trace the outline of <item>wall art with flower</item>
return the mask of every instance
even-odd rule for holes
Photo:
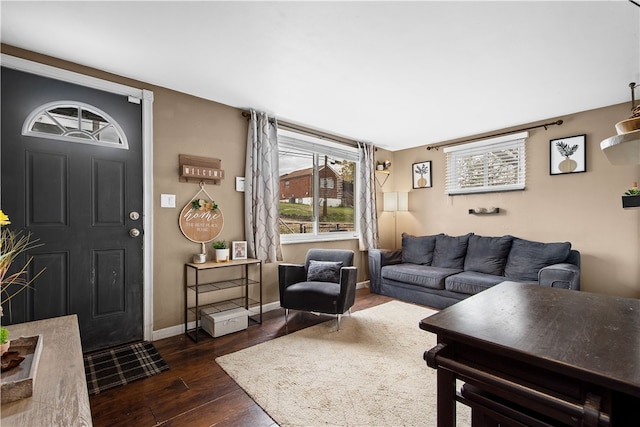
[[[568,137],[555,139],[550,140],[550,174],[553,175],[586,172],[586,134]]]
[[[413,187],[414,189],[423,188],[427,188],[432,187],[431,161],[423,161],[425,162],[416,163],[412,164]]]

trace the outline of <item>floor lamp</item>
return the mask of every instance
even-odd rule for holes
[[[393,241],[394,249],[396,249],[397,239],[397,224],[396,211],[408,211],[408,192],[387,192],[383,194],[383,211],[388,212],[393,212],[394,218],[394,226]]]

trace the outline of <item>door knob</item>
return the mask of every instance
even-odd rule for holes
[[[134,238],[140,236],[141,233],[139,229],[135,228],[133,228],[129,230],[129,235]]]

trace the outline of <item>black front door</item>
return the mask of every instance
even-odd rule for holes
[[[28,231],[43,245],[30,251],[33,261],[28,270],[30,276],[46,268],[33,286],[4,304],[4,325],[70,314],[78,314],[83,350],[87,352],[143,339],[142,138],[142,113],[140,104],[130,102],[127,97],[2,67],[1,118],[1,208],[11,221],[10,229]],[[57,136],[45,138],[23,134],[23,126],[30,115],[41,106],[61,102],[69,107],[56,108],[59,120],[43,117],[41,126],[89,128],[104,125],[104,118],[91,113],[91,109],[102,112],[119,125],[128,142],[128,149],[99,139],[83,141],[82,132],[75,132],[76,138],[69,141]],[[75,125],[72,106],[76,103],[86,106]],[[25,255],[14,263],[13,270],[27,261]]]

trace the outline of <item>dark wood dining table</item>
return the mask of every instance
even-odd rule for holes
[[[525,426],[640,426],[640,300],[510,282],[503,282],[422,320],[419,328],[437,334],[438,344],[423,355],[429,367],[437,369],[437,385],[438,427],[456,426],[456,401],[472,407],[472,426],[520,425]]]

